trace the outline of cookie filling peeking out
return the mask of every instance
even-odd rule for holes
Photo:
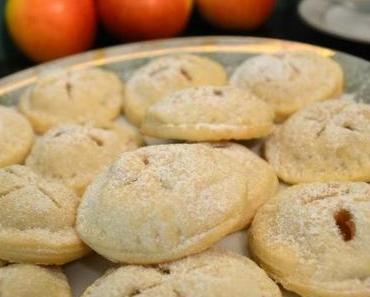
[[[335,213],[334,218],[337,226],[344,241],[350,241],[354,238],[355,234],[356,228],[355,224],[353,220],[353,216],[349,211],[344,209],[341,209]]]

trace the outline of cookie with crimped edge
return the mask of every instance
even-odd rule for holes
[[[370,105],[357,103],[348,100],[333,100],[314,104],[295,114],[276,130],[266,142],[265,153],[267,159],[274,168],[281,179],[288,183],[296,183],[318,181],[330,181],[334,180],[349,181],[370,181]]]
[[[203,86],[191,88],[173,93],[150,107],[143,121],[141,129],[144,134],[160,138],[193,141],[215,141],[235,139],[247,139],[258,138],[266,136],[270,133],[273,127],[274,113],[272,108],[267,104],[246,90],[228,86],[226,87]]]
[[[86,187],[96,175],[117,158],[122,152],[135,149],[141,144],[141,140],[137,133],[122,123],[117,123],[102,126],[67,124],[53,128],[37,140],[30,154],[26,160],[26,165],[36,172],[43,176],[63,183],[74,190],[78,195],[82,195]]]
[[[17,164],[23,162],[30,150],[33,142],[34,134],[31,126],[27,119],[23,116],[14,110],[10,108],[6,107],[0,107],[0,148],[1,146],[0,155],[0,167],[5,167],[10,165]]]
[[[242,145],[230,142],[221,142],[217,143],[209,143],[209,145],[221,151],[234,159],[244,168],[245,174],[245,180],[247,181],[248,189],[248,196],[247,201],[248,207],[240,226],[243,228],[250,224],[258,209],[267,201],[277,193],[279,186],[278,178],[273,168],[268,163],[246,147]]]
[[[303,107],[315,102],[333,98],[341,94],[343,89],[343,71],[340,65],[332,59],[309,51],[291,51],[287,52],[281,52],[274,54],[266,54],[253,57],[248,59],[237,68],[231,77],[230,82],[232,85],[248,89],[274,107],[276,114],[278,120],[282,120]]]
[[[125,153],[104,172],[98,176],[86,190],[78,210],[76,228],[82,240],[98,253],[115,262],[142,264],[150,264],[173,260],[205,250],[226,235],[232,232],[244,222],[248,204],[248,191],[243,168],[229,156],[207,145],[201,144],[171,144],[144,147],[132,152]]]
[[[21,112],[29,119],[35,130],[39,133],[44,133],[49,129],[60,124],[69,123],[84,123],[92,121],[98,124],[104,124],[111,121],[119,115],[121,108],[123,98],[124,88],[123,84],[115,73],[96,68],[74,71],[60,71],[43,75],[38,80],[35,85],[26,91],[20,99],[18,107]]]
[[[213,249],[208,251],[173,262],[152,267],[134,266],[125,266],[109,271],[101,278],[91,285],[84,293],[81,297],[104,297],[127,296],[165,297],[188,296],[215,297],[281,297],[281,293],[277,285],[252,261],[245,257],[220,250]]]
[[[18,165],[14,165],[0,170],[0,259],[11,262],[53,265],[66,263],[81,257],[89,251],[79,238],[75,230],[75,220],[79,199],[72,191],[61,184],[46,180],[35,174],[29,168]]]
[[[287,289],[295,292],[305,297],[370,297],[370,237],[369,233],[370,225],[370,184],[358,182],[331,182],[329,183],[310,183],[293,186],[281,192],[274,198],[265,204],[258,212],[252,224],[249,242],[250,249],[254,257],[266,271],[272,277]]]
[[[128,81],[126,87],[126,91],[123,103],[125,114],[131,122],[139,126],[141,123],[149,107],[163,98],[174,92],[191,87],[205,85],[225,85],[227,82],[227,76],[222,65],[208,58],[189,54],[166,56],[155,59],[137,70]]]
[[[66,277],[59,268],[47,268],[34,265],[24,264],[14,264],[1,268],[0,269],[0,296],[5,297],[72,297],[71,290]]]

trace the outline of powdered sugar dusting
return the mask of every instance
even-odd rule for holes
[[[295,183],[304,181],[327,180],[367,180],[369,175],[370,157],[370,109],[369,105],[351,102],[350,100],[334,100],[326,102],[317,103],[295,114],[282,125],[266,143],[266,156],[281,177],[286,181]]]
[[[99,248],[102,244],[109,250],[114,247],[118,260],[137,261],[126,259],[131,253],[143,261],[156,261],[179,254],[207,239],[210,234],[225,234],[240,223],[242,213],[246,206],[247,190],[241,167],[230,158],[205,145],[199,144],[174,144],[146,147],[134,152],[126,153],[90,186],[81,205],[78,220],[78,227],[83,238],[103,254],[109,252]]]
[[[123,296],[128,296],[134,293],[138,296],[160,296],[164,297],[179,296],[227,296],[244,296],[247,291],[249,297],[255,297],[265,296],[274,297],[278,297],[280,294],[278,287],[271,281],[261,269],[251,261],[246,258],[216,250],[212,250],[191,257],[185,258],[179,261],[154,267],[149,267],[131,266],[121,267],[107,274],[93,284],[85,293],[82,297],[101,297],[110,296],[113,292]]]
[[[370,212],[370,186],[365,183],[336,183],[317,183],[295,186],[283,191],[272,201],[265,205],[258,215],[253,227],[255,232],[263,232],[263,234],[256,234],[261,240],[262,248],[268,250],[278,247],[283,248],[279,251],[275,251],[275,256],[281,264],[276,268],[283,271],[283,275],[287,276],[294,271],[298,278],[310,278],[305,282],[322,282],[327,283],[340,281],[344,279],[353,280],[367,278],[370,274],[370,268],[363,263],[369,260],[368,248],[370,244],[370,236],[367,230],[370,226],[369,216]],[[346,211],[351,217],[353,226],[352,230],[347,229],[343,231],[339,228],[340,224],[349,224],[345,222],[337,222],[336,213]],[[284,261],[290,261],[289,259],[296,259],[295,265],[291,267],[284,266]],[[342,232],[352,232],[348,240],[344,240]],[[364,282],[358,286],[367,286]],[[261,251],[256,250],[257,254]],[[285,260],[284,257],[290,257]]]
[[[67,124],[56,127],[38,139],[26,161],[26,165],[45,177],[53,179],[63,183],[75,190],[77,194],[81,195],[87,185],[91,182],[92,178],[107,166],[123,152],[137,148],[140,140],[136,137],[135,132],[126,127],[122,124],[108,124],[104,126]]]

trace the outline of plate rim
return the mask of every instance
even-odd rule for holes
[[[309,5],[317,4],[324,5],[330,5],[330,3],[326,0],[302,0],[299,4],[298,8],[298,12],[302,20],[308,25],[312,28],[318,31],[335,37],[340,39],[359,43],[366,45],[370,45],[370,39],[362,38],[357,37],[348,35],[342,35],[332,30],[320,22],[315,20],[314,18],[310,18],[307,14],[306,9]]]
[[[37,65],[4,77],[0,79],[0,97],[8,93],[33,84],[41,73],[50,69],[81,69],[96,66],[106,65],[118,62],[143,58],[147,58],[169,54],[180,53],[222,53],[270,53],[285,50],[312,50],[322,55],[332,57],[339,53],[361,60],[367,63],[370,63],[362,58],[335,50],[307,43],[280,39],[244,36],[202,36],[198,37],[184,37],[146,41],[137,42],[96,49],[62,58],[49,62]]]

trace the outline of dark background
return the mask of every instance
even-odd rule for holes
[[[257,30],[253,31],[249,31],[231,32],[216,28],[206,23],[195,10],[187,28],[182,36],[226,35],[254,36],[276,38],[305,42],[331,48],[364,58],[370,61],[370,44],[358,43],[344,40],[318,32],[307,25],[300,18],[297,12],[297,7],[300,0],[277,0],[278,4],[273,14],[267,22]],[[0,77],[4,76],[34,65],[34,64],[26,58],[15,48],[7,34],[3,18],[2,17],[0,31]],[[105,34],[103,29],[100,29],[94,48],[105,47],[122,43],[115,40]],[[0,0],[0,12],[3,17],[4,0]]]

